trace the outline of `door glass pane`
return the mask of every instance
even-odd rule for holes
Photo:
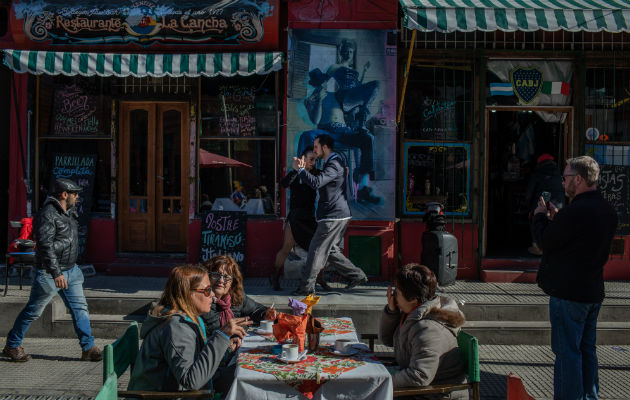
[[[130,111],[129,126],[130,143],[129,182],[129,196],[147,196],[147,181],[148,169],[147,156],[148,150],[147,146],[148,134],[148,111],[139,109]]]
[[[180,123],[181,113],[176,110],[170,110],[162,113],[163,141],[162,167],[163,169],[163,196],[181,196],[181,157],[180,136],[181,128]]]

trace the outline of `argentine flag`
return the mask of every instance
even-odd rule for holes
[[[493,96],[499,95],[506,96],[510,96],[514,95],[513,89],[511,83],[490,83],[490,95]]]

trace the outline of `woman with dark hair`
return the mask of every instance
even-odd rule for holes
[[[401,267],[394,278],[395,290],[389,285],[387,293],[387,303],[381,315],[379,338],[383,344],[394,347],[395,358],[400,370],[392,375],[394,388],[424,386],[432,384],[465,382],[466,372],[458,350],[457,336],[466,319],[455,301],[449,298],[435,295],[437,280],[433,272],[425,266],[413,263]],[[450,394],[450,399],[468,399],[468,391],[457,391]]]
[[[174,391],[211,389],[211,380],[227,350],[238,348],[245,333],[242,326],[251,324],[242,319],[233,319],[216,331],[207,330],[200,316],[210,310],[214,295],[206,270],[198,266],[185,265],[174,268],[171,272],[157,306],[151,309],[147,318],[142,324],[141,335],[143,341],[131,374],[128,390]]]
[[[279,182],[282,186],[290,189],[289,210],[284,229],[284,235],[282,248],[276,254],[273,273],[270,278],[270,282],[276,292],[282,289],[279,281],[280,272],[289,253],[296,243],[304,250],[308,250],[312,238],[317,227],[317,223],[315,219],[315,207],[316,191],[312,188],[301,181],[296,170],[292,170]],[[306,164],[305,169],[314,175],[319,175],[320,171],[315,166],[317,159],[312,146],[307,146],[303,151],[300,156],[305,158]],[[321,274],[317,281],[326,291],[331,289],[325,282]]]
[[[276,313],[275,309],[266,307],[250,298],[244,293],[243,280],[238,264],[228,255],[219,255],[208,260],[202,264],[210,278],[211,286],[213,292],[216,297],[215,302],[211,305],[211,309],[202,315],[206,328],[211,332],[223,326],[233,318],[246,317],[256,323],[264,319],[274,320],[276,317]]]

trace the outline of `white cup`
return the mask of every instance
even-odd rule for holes
[[[271,332],[273,329],[274,321],[270,320],[264,320],[260,321],[260,330],[266,332]]]
[[[298,358],[299,353],[298,350],[298,346],[295,344],[284,344],[282,347],[282,358],[289,361],[296,361]]]
[[[348,351],[350,346],[353,342],[352,340],[348,339],[337,339],[335,342],[335,349],[337,352],[344,353]]]

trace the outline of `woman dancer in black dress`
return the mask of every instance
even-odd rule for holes
[[[317,227],[317,223],[315,219],[315,205],[316,191],[309,186],[301,182],[296,170],[292,170],[279,182],[282,186],[290,189],[290,195],[289,204],[290,210],[284,228],[284,237],[282,247],[276,255],[273,274],[270,278],[271,284],[276,291],[282,290],[279,280],[280,272],[289,253],[296,243],[305,250],[308,250],[313,235]],[[308,146],[303,151],[301,155],[305,158],[306,162],[305,169],[315,176],[321,172],[315,168],[317,157],[313,151],[313,146]],[[326,290],[330,290],[330,288],[325,282],[323,278],[323,273],[319,275],[316,282]]]

